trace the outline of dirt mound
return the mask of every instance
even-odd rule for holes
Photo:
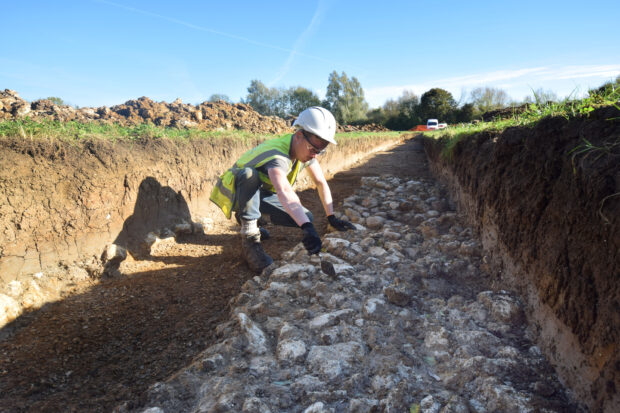
[[[172,103],[156,102],[147,97],[143,97],[110,107],[105,106],[96,108],[76,108],[66,105],[58,105],[49,100],[43,99],[30,103],[19,97],[18,93],[8,89],[0,92],[0,120],[28,118],[39,120],[49,119],[61,121],[96,122],[107,124],[119,124],[125,126],[137,125],[147,123],[159,126],[166,126],[182,128],[196,128],[204,130],[228,130],[233,129],[246,130],[256,133],[264,133],[279,134],[291,131],[290,127],[285,120],[277,117],[262,116],[250,106],[242,103],[230,104],[223,101],[213,102],[203,102],[198,105],[184,104],[179,98]]]
[[[376,132],[391,131],[384,126],[373,123],[369,124],[359,125],[338,125],[337,130],[339,133],[348,132]]]
[[[99,122],[105,124],[119,124],[125,126],[137,125],[146,123],[164,127],[195,128],[206,130],[245,130],[256,133],[282,134],[293,131],[292,125],[295,118],[285,120],[276,116],[265,116],[258,113],[249,105],[241,103],[232,104],[222,101],[201,103],[197,105],[183,104],[180,98],[171,103],[156,102],[147,97],[142,97],[111,107],[85,108],[76,108],[66,105],[58,105],[49,99],[40,99],[31,103],[23,99],[13,90],[6,89],[0,92],[0,120],[29,118],[38,121],[48,119],[60,121]],[[381,125],[372,123],[363,125],[338,125],[338,132],[379,132],[391,130]]]
[[[523,113],[527,108],[527,104],[519,106],[509,107],[494,110],[486,112],[481,115],[483,121],[488,122],[499,119],[507,119],[512,117],[517,114]]]

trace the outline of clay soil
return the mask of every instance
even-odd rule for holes
[[[106,412],[127,401],[129,407],[139,404],[149,386],[165,379],[184,366],[216,340],[215,326],[228,318],[228,301],[240,292],[242,284],[255,275],[239,260],[239,240],[235,226],[223,218],[207,235],[190,235],[157,245],[149,260],[124,262],[121,268],[122,276],[83,287],[81,292],[22,316],[14,323],[0,332],[0,412],[44,411],[83,412]],[[405,177],[430,178],[425,155],[419,142],[412,140],[387,152],[380,152],[365,163],[335,175],[329,182],[337,205],[353,192],[362,176],[389,174]],[[276,259],[302,239],[299,230],[268,225],[272,238],[264,243],[266,251]],[[327,226],[318,196],[313,189],[299,193],[303,204],[314,213],[318,230],[323,235]]]

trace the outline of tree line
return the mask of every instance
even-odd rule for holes
[[[373,123],[382,125],[393,130],[408,130],[420,124],[425,124],[428,118],[437,118],[440,122],[453,123],[466,123],[481,118],[484,113],[494,110],[531,103],[558,102],[558,97],[554,92],[541,89],[533,91],[533,96],[528,96],[521,102],[512,101],[507,93],[500,89],[489,87],[479,87],[470,92],[465,103],[457,102],[449,91],[439,88],[432,88],[418,97],[413,91],[404,91],[400,97],[388,100],[379,108],[370,109],[364,97],[364,91],[357,77],[349,77],[345,72],[339,73],[333,71],[329,76],[325,99],[321,100],[314,92],[301,86],[286,88],[270,88],[258,80],[252,80],[247,90],[248,94],[241,102],[249,105],[258,112],[264,115],[285,118],[295,117],[307,107],[319,105],[329,109],[334,115],[339,124],[364,124]],[[620,75],[614,80],[606,83],[596,89],[590,90],[590,94],[603,92],[611,88],[620,89]],[[222,101],[233,103],[226,94],[212,94],[208,102]],[[68,105],[60,97],[48,97],[47,99],[58,105]]]
[[[407,130],[419,124],[425,124],[428,118],[437,118],[441,122],[451,123],[470,122],[481,117],[486,112],[511,106],[517,106],[528,103],[554,101],[558,100],[557,95],[551,91],[540,89],[533,91],[533,97],[528,97],[522,102],[514,102],[504,90],[491,87],[479,87],[470,92],[465,103],[457,102],[449,91],[439,88],[433,88],[418,96],[411,91],[405,91],[399,98],[387,100],[381,107],[370,110],[364,96],[364,91],[358,79],[343,72],[339,74],[334,70],[329,76],[325,99],[321,100],[315,93],[308,89],[300,86],[288,88],[269,88],[258,80],[252,80],[246,98],[241,101],[248,104],[261,114],[286,118],[293,117],[309,106],[320,105],[330,110],[334,115],[339,124],[357,124],[376,123],[393,130]],[[620,87],[620,75],[614,80],[600,87]]]
[[[369,109],[364,97],[364,92],[358,79],[354,77],[350,78],[343,72],[339,75],[335,70],[329,76],[325,99],[321,100],[314,92],[301,86],[286,88],[270,88],[266,86],[259,80],[252,80],[250,85],[247,89],[248,93],[246,97],[242,102],[250,105],[255,110],[264,115],[286,118],[295,116],[307,107],[320,105],[331,111],[339,123],[345,124],[366,119],[366,113]]]
[[[288,118],[296,115],[309,106],[320,105],[330,110],[340,124],[355,124],[374,123],[383,125],[393,130],[406,130],[418,124],[425,124],[428,118],[436,118],[443,122],[453,123],[458,122],[469,122],[486,111],[505,106],[508,102],[508,95],[503,91],[491,88],[479,88],[471,92],[471,102],[459,105],[450,92],[440,88],[433,88],[419,97],[413,92],[405,91],[400,98],[387,100],[382,107],[370,110],[364,96],[364,91],[358,79],[343,72],[339,74],[335,71],[329,75],[325,99],[321,100],[315,93],[308,89],[300,86],[288,88],[269,88],[258,80],[252,80],[246,98],[241,101],[250,105],[255,110],[264,115]]]

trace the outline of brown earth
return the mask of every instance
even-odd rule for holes
[[[192,128],[207,130],[245,130],[256,133],[282,134],[292,131],[291,126],[295,118],[285,120],[276,116],[264,116],[255,111],[251,106],[241,103],[231,104],[224,101],[204,102],[197,105],[185,104],[179,98],[172,103],[156,102],[147,97],[130,100],[123,104],[93,108],[87,107],[77,108],[67,105],[58,105],[46,98],[30,102],[23,99],[13,90],[6,89],[0,92],[0,120],[21,119],[27,118],[38,121],[44,120],[88,122],[95,122],[105,124],[117,124],[125,126],[133,126],[147,123],[163,127]],[[378,124],[369,124],[365,125],[338,125],[338,132],[385,131],[390,130]]]
[[[0,332],[0,411],[13,412],[40,411],[109,411],[125,400],[139,400],[149,385],[166,378],[190,362],[192,358],[216,340],[215,326],[228,316],[228,300],[237,294],[245,281],[254,276],[239,259],[239,240],[236,228],[222,218],[207,235],[188,235],[177,238],[177,242],[163,242],[155,246],[149,260],[127,260],[121,266],[122,277],[94,282],[79,293],[24,315]],[[428,177],[429,172],[421,146],[412,140],[380,154],[350,170],[336,174],[329,182],[337,205],[357,188],[361,176],[392,174],[400,176]],[[265,242],[266,251],[275,258],[301,240],[299,230],[267,225],[273,238]],[[319,232],[323,234],[327,226],[316,191],[309,189],[299,193],[302,201],[315,215]]]
[[[206,130],[228,130],[235,129],[261,133],[281,134],[291,131],[290,124],[280,118],[261,115],[250,106],[242,103],[232,104],[223,101],[213,102],[204,102],[197,105],[185,104],[179,99],[171,103],[156,102],[146,96],[110,107],[84,108],[77,109],[67,105],[56,105],[52,101],[44,99],[28,102],[18,96],[17,92],[6,89],[0,92],[0,120],[29,118],[37,121],[46,120],[88,122],[96,122],[106,124],[117,124],[125,126],[139,125],[145,123],[168,127],[195,128]]]
[[[31,307],[40,301],[39,287],[43,281],[50,281],[48,276],[35,281],[39,286],[30,286],[32,274],[54,270],[59,265],[73,271],[64,284],[89,275],[73,268],[75,262],[95,277],[99,276],[100,258],[107,244],[114,242],[139,255],[144,240],[150,232],[164,238],[163,230],[201,220],[219,212],[208,199],[216,178],[232,165],[241,154],[258,143],[260,139],[192,139],[185,141],[158,139],[119,140],[115,142],[97,139],[69,142],[15,138],[0,138],[0,286],[0,294],[13,281],[19,281],[26,290],[18,300],[23,308]],[[393,145],[402,138],[396,136],[347,138],[329,150],[322,160],[324,171],[328,177],[383,145]],[[303,173],[297,183],[300,188],[310,183]],[[63,296],[62,286],[58,285],[58,295]],[[0,314],[0,326],[6,322]]]
[[[522,113],[527,109],[528,105],[525,104],[520,106],[515,106],[497,109],[486,112],[481,115],[482,120],[486,122],[490,122],[495,120],[508,119]]]
[[[531,320],[538,325],[541,344],[547,356],[556,367],[561,378],[595,411],[615,411],[620,403],[618,392],[620,383],[620,195],[620,111],[613,107],[599,108],[588,116],[567,120],[561,117],[544,119],[534,128],[511,128],[501,133],[485,132],[456,144],[451,161],[440,157],[441,145],[426,140],[426,148],[436,173],[442,175],[480,235],[489,256],[488,262],[501,277],[496,282],[515,288],[525,296],[529,304]],[[584,150],[586,141],[592,145],[592,150]]]

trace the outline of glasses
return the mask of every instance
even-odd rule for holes
[[[322,149],[319,148],[314,145],[310,140],[306,134],[306,132],[302,130],[302,134],[306,142],[311,146],[307,146],[308,150],[312,153],[318,156],[324,154],[326,151],[326,147]]]

